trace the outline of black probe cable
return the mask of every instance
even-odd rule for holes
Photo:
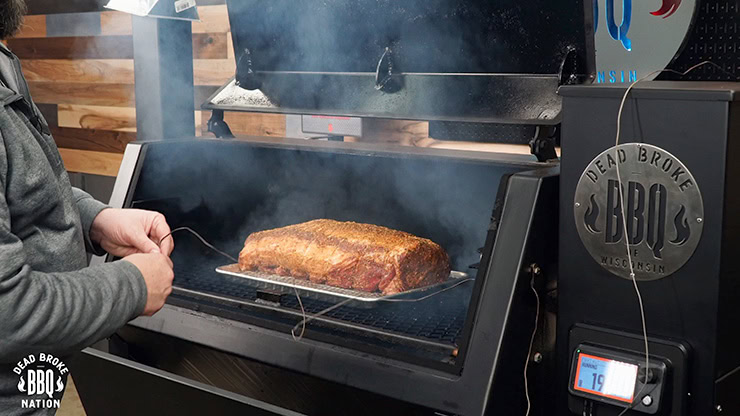
[[[182,226],[184,227],[179,227],[172,230],[159,241],[160,246],[165,239],[172,236],[175,233],[181,231],[188,231],[201,241],[205,246],[227,258],[235,263],[238,263],[238,260],[230,255],[220,250],[211,244],[207,241],[198,233],[189,227]]]

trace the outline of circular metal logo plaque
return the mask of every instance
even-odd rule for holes
[[[631,278],[626,243],[628,237],[633,268],[637,280],[656,280],[674,273],[685,264],[694,252],[702,234],[703,224],[703,202],[697,183],[688,169],[675,157],[661,148],[646,144],[629,143],[610,148],[599,155],[587,166],[578,183],[575,194],[574,207],[575,222],[580,238],[595,261],[612,273],[623,278]],[[621,188],[625,205],[624,211],[621,206],[620,187],[617,177],[617,163],[621,180]],[[627,218],[625,232],[622,211]]]

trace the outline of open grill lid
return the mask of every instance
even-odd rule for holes
[[[211,97],[203,108],[208,109],[434,120],[475,121],[538,124],[559,123],[561,104],[556,92],[559,85],[583,82],[594,75],[593,18],[591,0],[474,0],[460,1],[438,0],[227,0],[237,66],[236,77]]]

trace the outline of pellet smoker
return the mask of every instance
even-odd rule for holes
[[[190,227],[219,249],[236,256],[249,233],[320,218],[355,221],[386,226],[431,239],[448,250],[458,282],[401,302],[355,300],[339,305],[346,293],[319,296],[216,271],[228,261],[188,234],[175,234],[175,289],[165,308],[153,317],[136,319],[105,343],[80,355],[73,374],[88,412],[200,414],[251,412],[258,414],[599,414],[705,415],[714,412],[739,412],[735,325],[740,317],[732,306],[738,294],[731,258],[737,244],[734,231],[735,107],[734,84],[654,82],[636,86],[623,108],[621,143],[615,147],[616,119],[625,88],[588,86],[595,73],[592,2],[532,1],[401,2],[354,0],[310,2],[280,1],[227,1],[238,70],[234,79],[209,98],[202,108],[213,112],[209,127],[218,139],[182,138],[136,142],[128,146],[111,201],[113,206],[155,209],[165,214],[173,227]],[[449,127],[474,125],[499,141],[529,144],[532,156],[309,140],[234,138],[222,115],[235,111],[428,120]],[[642,320],[630,270],[642,291],[650,356],[646,363]],[[303,321],[306,325],[298,339],[290,331]]]

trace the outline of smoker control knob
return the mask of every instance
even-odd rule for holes
[[[651,396],[649,395],[647,395],[643,397],[641,401],[644,406],[649,407],[653,402],[653,400]]]
[[[647,371],[647,379],[646,381],[645,371],[644,367],[641,367],[638,371],[638,380],[641,382],[649,384],[655,382],[656,380],[656,375],[652,368]]]

